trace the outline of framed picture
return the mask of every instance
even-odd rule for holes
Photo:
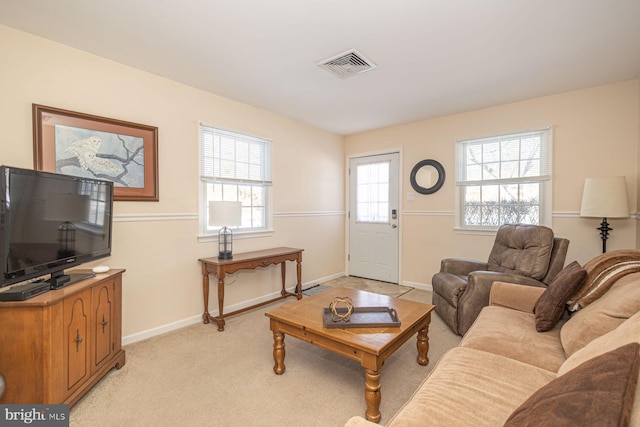
[[[158,201],[158,128],[155,127],[33,104],[34,160],[34,169],[83,177],[106,179],[114,182],[114,201]]]

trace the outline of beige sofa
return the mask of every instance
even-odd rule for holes
[[[617,381],[626,379],[631,382],[622,385],[622,396],[627,399],[627,407],[618,410],[630,412],[630,425],[640,425],[640,391],[635,393],[638,368],[621,375],[608,364],[614,351],[629,343],[640,342],[640,250],[618,251],[598,257],[585,265],[587,274],[582,292],[575,292],[571,304],[575,307],[581,305],[578,294],[584,299],[587,281],[592,286],[587,295],[592,301],[569,317],[565,316],[552,330],[537,333],[534,306],[545,289],[495,281],[491,290],[490,305],[484,308],[459,345],[445,354],[411,398],[388,422],[386,426],[502,426],[518,408],[522,414],[539,417],[540,413],[530,413],[531,408],[541,410],[550,420],[512,425],[624,425],[624,414],[619,416],[615,424],[584,423],[579,417],[586,416],[593,422],[604,410],[623,403],[621,396],[605,396],[580,390],[571,394],[561,391],[559,395],[553,396],[557,389],[580,376],[577,381],[592,381],[594,387],[602,387],[608,374],[617,374]],[[357,416],[347,421],[345,427],[370,426],[377,425]],[[551,410],[538,402],[546,396],[546,404],[556,405]],[[633,343],[634,357],[625,356],[625,360],[636,360],[638,351]],[[567,416],[573,417],[571,423],[561,419]],[[595,281],[602,286],[593,288]]]

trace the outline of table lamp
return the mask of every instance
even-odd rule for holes
[[[241,225],[241,216],[242,202],[217,201],[209,202],[209,225],[222,227],[219,232],[218,239],[219,254],[218,259],[223,260],[232,259],[232,232],[229,226],[237,226]]]
[[[613,230],[607,222],[607,218],[628,218],[630,214],[628,203],[626,183],[624,176],[610,177],[585,178],[580,217],[595,217],[602,218],[602,222],[600,227],[596,229],[601,231],[602,247],[602,252],[606,253],[606,241],[608,237],[609,231]]]

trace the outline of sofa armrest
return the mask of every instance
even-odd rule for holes
[[[545,288],[529,286],[518,284],[497,281],[493,283],[491,288],[489,304],[513,309],[529,313],[533,313],[533,309],[537,301],[545,290]]]
[[[463,276],[468,276],[471,272],[479,270],[487,270],[488,266],[486,262],[472,260],[459,258],[446,258],[441,261],[441,267],[440,271],[453,274]]]
[[[503,273],[491,271],[474,271],[467,277],[469,278],[468,285],[458,304],[458,332],[463,336],[471,326],[483,308],[489,304],[490,300],[490,295],[493,283],[497,281],[502,282],[515,283],[544,290],[544,284],[534,279],[524,276],[515,275],[510,273]]]

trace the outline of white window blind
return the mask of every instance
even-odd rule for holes
[[[456,181],[459,198],[458,208],[459,228],[494,228],[506,223],[546,224],[550,221],[550,186],[552,171],[551,166],[551,128],[535,130],[459,141],[457,145],[457,154]]]
[[[218,129],[201,125],[201,170],[203,179],[214,181],[231,181],[239,183],[259,183],[265,185],[271,185],[271,141],[259,138]]]

